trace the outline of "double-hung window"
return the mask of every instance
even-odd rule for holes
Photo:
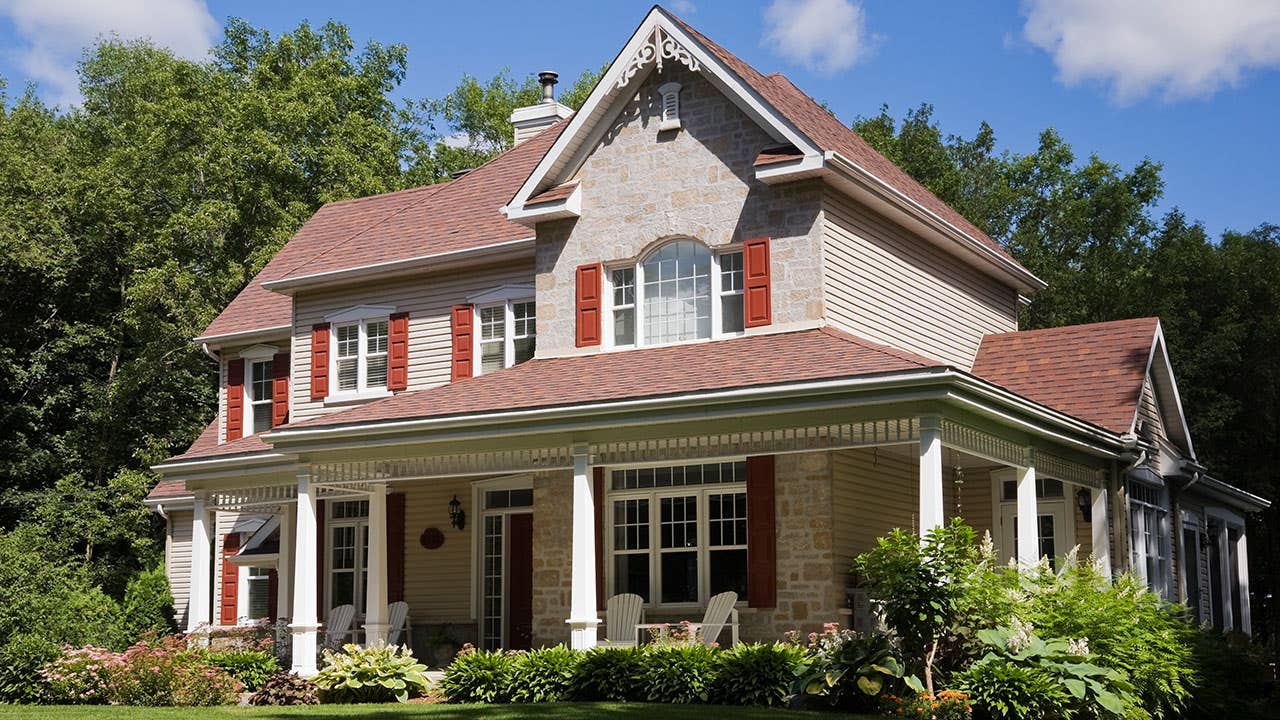
[[[706,464],[620,469],[611,471],[608,495],[611,537],[609,545],[612,593],[635,593],[652,605],[702,604],[716,594],[732,590],[745,599],[747,578],[747,517],[745,461]]]
[[[530,299],[519,299],[478,306],[476,311],[479,330],[477,342],[480,361],[478,374],[486,374],[527,361],[534,356],[536,347],[536,303]]]
[[[252,620],[259,620],[270,617],[272,613],[270,606],[270,568],[262,567],[248,567],[243,570],[246,574],[246,588],[247,592],[246,611],[246,617]]]
[[[1170,563],[1171,547],[1171,530],[1165,490],[1142,482],[1130,480],[1128,488],[1129,523],[1132,567],[1152,591],[1168,599],[1172,594],[1172,575]]]
[[[384,391],[387,385],[388,367],[389,327],[388,316],[385,311],[381,315],[335,322],[332,327],[333,355],[333,368],[336,379],[336,393],[343,395],[354,395],[363,393]]]
[[[272,416],[273,382],[273,360],[251,362],[249,396],[248,401],[245,405],[248,416],[245,426],[252,428],[253,434],[265,432],[271,428]]]
[[[695,240],[676,240],[657,248],[636,265],[614,268],[609,275],[611,290],[611,341],[614,346],[667,344],[735,335],[743,332],[743,261],[741,251],[715,253]]]

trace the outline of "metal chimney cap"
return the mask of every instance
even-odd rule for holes
[[[554,92],[554,87],[558,82],[558,73],[550,70],[545,70],[538,73],[538,80],[542,88],[542,102],[547,103],[555,103]]]

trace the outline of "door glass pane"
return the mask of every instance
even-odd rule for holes
[[[350,571],[343,571],[339,572],[334,572],[332,576],[332,591],[333,597],[330,606],[335,607],[346,604],[350,604],[354,605],[355,594],[354,579],[354,572]]]
[[[662,603],[697,602],[697,552],[668,552],[661,554]]]
[[[748,569],[747,564],[747,550],[742,548],[737,550],[717,550],[709,553],[709,593],[713,596],[722,592],[731,591],[736,592],[741,600],[746,598]]]
[[[1056,559],[1055,526],[1054,515],[1040,515],[1038,519],[1039,545],[1038,549],[1041,557],[1046,557],[1049,561],[1050,567],[1056,569]]]
[[[647,604],[651,598],[649,576],[649,553],[644,553],[615,554],[614,575],[614,588],[616,593],[633,593],[643,598]]]
[[[482,647],[493,649],[502,646],[503,607],[503,515],[489,515],[484,517],[482,600]]]

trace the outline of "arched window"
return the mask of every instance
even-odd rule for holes
[[[711,253],[703,244],[689,240],[681,240],[666,244],[654,251],[642,262],[644,335],[647,342],[655,344],[709,338],[711,334]]]
[[[635,265],[613,269],[609,274],[612,316],[611,341],[615,346],[664,344],[736,335],[743,331],[742,254],[738,249],[716,253],[695,240],[681,239],[669,242],[657,248]]]

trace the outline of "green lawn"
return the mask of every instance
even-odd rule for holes
[[[72,706],[0,706],[0,718],[23,718],[57,720],[96,720],[100,718],[126,720],[177,720],[198,717],[202,720],[217,720],[223,718],[341,718],[354,717],[387,719],[421,717],[436,720],[514,720],[520,718],[566,718],[570,720],[594,718],[643,718],[647,720],[673,719],[708,720],[715,718],[779,718],[801,720],[873,720],[869,716],[743,708],[739,707],[593,703],[556,703],[541,705],[390,705],[279,707],[155,708]]]

